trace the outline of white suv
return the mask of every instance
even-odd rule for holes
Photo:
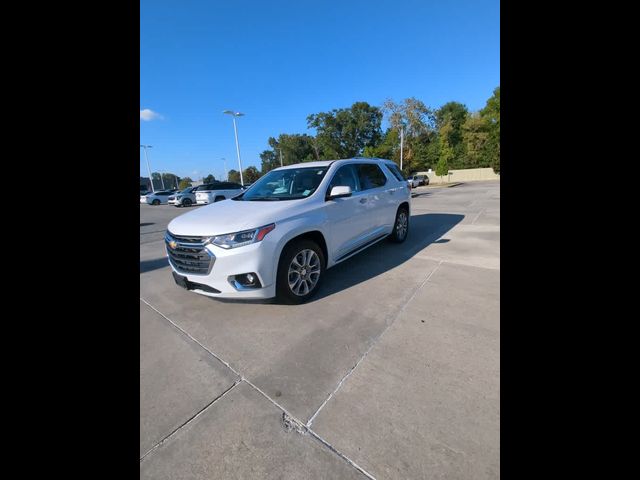
[[[182,287],[207,296],[223,298],[264,299],[276,296],[286,303],[302,303],[316,293],[326,270],[388,236],[394,242],[403,242],[408,234],[410,209],[410,190],[397,165],[389,160],[358,158],[343,160],[315,162],[286,166],[270,171],[240,195],[230,200],[213,204],[180,216],[170,222],[165,240],[168,257],[176,283]]]
[[[229,182],[216,182],[206,185],[200,186],[196,192],[196,203],[201,205],[212,203],[231,198],[241,193],[243,188],[240,184]]]

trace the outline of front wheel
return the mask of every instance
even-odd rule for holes
[[[182,201],[182,205],[185,207],[190,207],[192,204],[192,200],[187,198]]]
[[[400,207],[397,212],[393,230],[389,238],[393,242],[397,243],[401,243],[405,241],[408,233],[409,227],[409,216],[408,211],[406,207]]]
[[[300,304],[305,302],[315,294],[318,290],[325,271],[325,259],[322,249],[314,242],[310,240],[301,240],[289,244],[283,251],[281,255],[278,269],[276,286],[278,299],[284,303],[291,304]]]

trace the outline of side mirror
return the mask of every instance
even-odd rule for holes
[[[352,195],[351,186],[334,186],[331,190],[326,200],[332,200],[338,198],[348,197]]]

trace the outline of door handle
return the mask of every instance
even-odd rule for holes
[[[362,204],[366,203],[367,202],[367,198],[362,198],[358,201]]]

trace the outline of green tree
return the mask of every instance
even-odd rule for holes
[[[272,150],[266,150],[259,154],[261,161],[261,170],[262,174],[264,174],[271,170],[280,166],[279,161],[277,158],[276,153]]]
[[[328,159],[350,158],[362,154],[365,148],[375,146],[380,140],[382,134],[381,129],[381,123],[383,115],[380,109],[365,102],[356,102],[349,108],[335,109],[329,112],[324,112],[308,115],[307,120],[308,128],[316,129],[316,140],[314,144],[314,150],[317,158]]]
[[[469,112],[466,106],[458,102],[448,102],[435,111],[436,124],[440,136],[444,135],[442,130],[446,128],[446,143],[452,150],[454,156],[450,159],[449,168],[464,168],[466,151],[465,150],[465,145],[463,141],[463,125],[465,124]]]
[[[452,127],[448,122],[441,127],[439,141],[440,145],[439,152],[439,159],[436,165],[436,175],[441,177],[448,174],[451,162],[455,155],[454,150],[447,139],[448,139]]]
[[[410,97],[399,103],[389,99],[384,102],[382,108],[390,124],[390,130],[394,133],[392,138],[389,131],[387,135],[388,140],[397,139],[397,146],[394,150],[394,159],[399,165],[400,153],[400,130],[403,129],[403,173],[407,174],[427,168],[438,159],[429,158],[429,147],[436,138],[435,117],[432,109],[416,98]],[[382,142],[384,144],[387,139]]]
[[[469,115],[462,128],[465,153],[463,164],[463,168],[481,168],[491,166],[486,156],[486,146],[489,134],[487,121],[478,113],[474,113]]]
[[[492,167],[496,173],[500,173],[500,85],[494,89],[493,96],[488,99],[485,107],[480,112],[481,116],[486,122],[488,133],[483,155],[488,165]]]
[[[181,190],[191,187],[193,182],[191,178],[189,177],[185,177],[180,180],[179,187],[177,187]]]
[[[396,161],[399,165],[399,160],[400,154],[399,150],[400,146],[399,134],[397,130],[389,128],[384,134],[381,141],[375,146],[367,146],[364,150],[364,156],[372,158],[382,158]]]
[[[205,177],[203,177],[203,183],[205,184],[214,183],[216,180],[214,176],[215,175],[210,174]]]
[[[228,181],[238,183],[240,183],[240,172],[233,169],[230,169],[228,173]]]
[[[252,183],[259,179],[261,175],[257,168],[253,166],[248,166],[243,172],[243,179],[245,183],[245,184],[250,183]]]
[[[261,162],[261,170],[263,174],[275,168],[280,167],[281,157],[283,165],[287,165],[312,161],[319,159],[319,153],[317,147],[315,138],[306,134],[280,134],[277,138],[271,137],[267,140],[272,150],[265,150],[260,154]]]

